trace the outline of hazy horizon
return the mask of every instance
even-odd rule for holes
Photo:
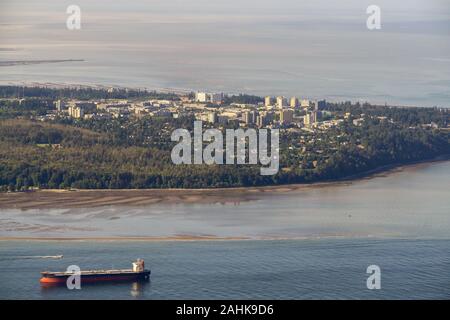
[[[450,107],[450,5],[444,1],[434,0],[430,1],[420,0],[408,1],[406,6],[400,1],[342,1],[338,4],[322,0],[311,2],[288,0],[275,1],[235,0],[228,1],[198,0],[188,2],[179,0],[157,1],[123,1],[105,2],[52,0],[32,1],[17,0],[0,3],[0,61],[82,59],[86,61],[52,64],[0,66],[1,84],[12,83],[50,82],[54,83],[115,85],[119,86],[217,91],[229,93],[241,92],[262,95],[280,95],[305,97],[315,99],[366,101],[377,103]],[[69,31],[66,27],[66,7],[72,4],[79,5],[82,13],[81,30]],[[366,8],[372,4],[380,5],[382,30],[370,31],[366,28]]]

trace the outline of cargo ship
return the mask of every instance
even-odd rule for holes
[[[138,259],[137,261],[132,263],[132,269],[123,269],[101,270],[96,270],[80,271],[80,278],[81,284],[86,283],[108,282],[129,281],[148,281],[150,277],[151,271],[146,269],[145,268],[144,260]],[[71,272],[57,272],[45,271],[40,273],[42,276],[39,283],[46,285],[66,285],[67,279],[75,274]]]

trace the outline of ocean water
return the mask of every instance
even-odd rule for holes
[[[67,0],[4,0],[0,5],[0,61],[12,61],[84,59],[83,62],[52,63],[6,66],[0,66],[0,83],[52,83],[202,90],[232,93],[242,92],[263,95],[293,95],[314,99],[365,101],[380,103],[449,107],[450,77],[450,7],[446,1],[430,0],[383,0],[376,1],[381,10],[381,30],[370,31],[366,26],[367,6],[375,4],[369,1],[351,0],[334,2],[325,0],[308,1],[286,0],[230,0],[226,1],[194,0],[188,2],[176,0],[119,0],[104,2],[79,0],[75,3],[81,8],[81,30],[73,31],[66,29],[66,8],[74,3]]]
[[[323,240],[258,241],[142,242],[0,242],[0,299],[6,299],[450,299],[450,240],[349,240]],[[152,270],[151,281],[147,283],[125,283],[82,285],[80,290],[69,290],[65,287],[41,287],[39,283],[40,272],[46,270],[63,270],[74,263],[83,269],[96,268],[127,268],[136,257],[145,258],[146,266]],[[379,265],[381,272],[381,290],[369,290],[366,285],[368,265]],[[64,258],[60,260],[41,259],[37,256],[63,254]]]
[[[252,239],[307,238],[361,238],[450,239],[450,161],[441,162],[409,167],[403,170],[367,179],[323,186],[310,186],[294,191],[282,191],[265,193],[254,201],[247,201],[226,197],[221,202],[206,204],[179,204],[163,203],[145,206],[125,206],[115,205],[91,208],[45,209],[22,210],[11,208],[0,209],[0,237],[78,237],[85,238],[108,237],[165,237],[188,236],[243,237]]]
[[[281,192],[266,195],[260,200],[229,204],[163,204],[140,207],[116,207],[57,210],[0,210],[0,237],[108,237],[153,236],[163,237],[204,235],[238,237],[246,237],[252,240],[228,241],[141,241],[0,241],[0,298],[7,299],[300,299],[450,299],[450,161],[416,166],[373,178],[335,185],[307,188],[292,192]],[[62,288],[44,288],[39,285],[40,271],[61,271],[74,264],[82,269],[103,268],[129,268],[132,261],[142,257],[152,272],[151,281],[147,283],[129,283],[82,286],[81,290],[73,291]],[[371,265],[378,265],[381,269],[381,290],[368,290],[366,268]],[[65,255],[61,260],[45,259],[41,256]],[[284,240],[256,240],[269,238],[287,238]]]

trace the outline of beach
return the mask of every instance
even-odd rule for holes
[[[289,185],[252,188],[182,190],[79,190],[75,191],[55,190],[0,194],[0,240],[35,240],[150,241],[206,241],[311,239],[324,238],[448,238],[450,226],[450,204],[448,195],[450,170],[450,161],[436,161],[399,167],[352,180],[304,185]]]
[[[76,189],[70,190],[46,189],[24,192],[0,193],[0,209],[18,209],[22,210],[37,209],[91,208],[110,206],[148,206],[158,204],[233,204],[250,201],[255,201],[282,193],[300,192],[305,189],[330,187],[346,185],[362,179],[368,179],[407,170],[413,171],[434,162],[446,161],[444,157],[431,160],[399,166],[393,165],[385,166],[359,174],[337,181],[302,184],[278,185],[257,187],[222,188],[200,189],[101,189],[82,190]]]
[[[161,203],[173,204],[184,203],[197,203],[201,204],[212,203],[231,203],[239,201],[246,201],[255,200],[263,194],[269,193],[269,189],[265,188],[258,188],[244,189],[238,188],[236,189],[217,189],[213,190],[209,189],[203,190],[158,189],[126,190],[121,189],[115,190],[44,190],[28,192],[8,193],[0,194],[0,208],[10,208],[26,210],[31,209],[74,208],[92,208],[106,206],[146,206]],[[288,188],[281,188],[284,190],[292,190]],[[272,192],[278,189],[273,187]]]

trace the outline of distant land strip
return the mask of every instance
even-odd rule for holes
[[[81,62],[86,61],[83,59],[65,59],[61,60],[18,60],[0,61],[0,67],[3,66],[26,65],[38,64],[53,63],[72,62]]]

